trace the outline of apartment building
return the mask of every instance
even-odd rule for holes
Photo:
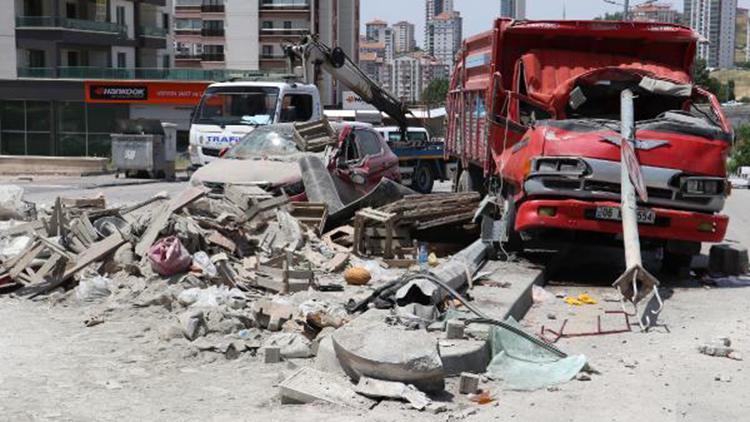
[[[391,79],[391,91],[393,95],[408,103],[416,103],[421,101],[423,91],[433,79],[444,79],[449,77],[449,67],[441,61],[423,52],[415,52],[399,56],[393,61]]]
[[[433,30],[431,26],[431,20],[445,12],[454,12],[454,5],[453,0],[425,0],[425,22],[424,45],[424,51],[432,51],[434,47],[433,44]]]
[[[706,40],[698,46],[698,56],[707,61],[709,67],[718,68],[730,68],[734,66],[735,46],[735,32],[737,5],[737,0],[685,0],[683,7],[685,23],[701,35]]]
[[[0,53],[4,58],[0,63],[0,154],[23,155],[106,156],[110,154],[110,135],[115,129],[117,120],[133,117],[163,117],[177,123],[186,122],[189,116],[189,104],[178,111],[181,102],[194,101],[206,84],[180,84],[173,82],[146,82],[142,80],[161,80],[169,78],[174,58],[173,54],[171,0],[6,0],[3,4],[9,7],[0,17]]]
[[[414,50],[416,46],[415,35],[415,25],[406,21],[401,21],[393,24],[394,49],[396,54],[400,54],[410,52]]]
[[[359,0],[175,0],[175,17],[176,67],[181,68],[224,69],[270,73],[286,73],[288,69],[282,46],[285,41],[296,39],[305,34],[316,33],[324,43],[342,48],[352,59],[357,60],[359,37]],[[338,104],[341,99],[341,91],[330,75],[320,74],[318,78],[324,104]]]
[[[750,62],[750,11],[746,8],[738,8],[736,13],[735,36],[735,63],[744,62]]]
[[[500,5],[500,16],[513,18],[514,19],[525,19],[526,15],[526,0],[501,0]]]
[[[463,37],[462,26],[462,18],[459,12],[445,12],[437,16],[430,22],[431,44],[431,49],[426,51],[430,55],[436,58],[448,66],[451,71],[452,71],[456,53],[460,50]]]
[[[675,24],[681,21],[680,13],[669,4],[653,3],[643,3],[630,8],[630,15],[632,20],[637,21],[670,23]]]

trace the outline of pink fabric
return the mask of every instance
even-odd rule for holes
[[[158,241],[149,249],[148,256],[154,271],[163,276],[169,276],[186,272],[189,270],[192,263],[192,258],[188,251],[183,246],[178,238],[174,236],[171,236]]]

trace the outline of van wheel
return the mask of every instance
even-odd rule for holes
[[[412,179],[411,188],[423,194],[428,194],[432,192],[434,184],[434,177],[431,170],[429,166],[424,164],[419,164],[412,175]]]

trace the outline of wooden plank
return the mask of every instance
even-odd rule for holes
[[[231,240],[217,231],[213,231],[206,239],[210,244],[214,244],[232,253],[234,253],[236,249],[236,244]]]
[[[22,224],[0,231],[0,237],[10,237],[25,234],[33,235],[38,231],[44,229],[46,224],[41,220],[37,220],[35,221]]]
[[[198,187],[193,187],[185,190],[169,202],[161,205],[156,209],[148,227],[135,248],[136,254],[142,257],[146,255],[150,247],[154,244],[162,230],[167,226],[169,219],[173,213],[202,197],[206,194],[206,190]]]

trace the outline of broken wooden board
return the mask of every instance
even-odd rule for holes
[[[328,215],[328,206],[323,203],[297,202],[291,202],[289,205],[289,213],[303,225],[313,230],[319,234],[324,230]]]
[[[19,295],[27,295],[33,297],[46,293],[59,287],[65,283],[75,274],[91,264],[114,252],[118,248],[127,242],[120,233],[116,233],[104,239],[91,245],[89,249],[80,254],[76,257],[74,262],[68,264],[63,273],[60,277],[45,280],[44,282],[27,286],[18,292]]]
[[[146,255],[149,249],[156,241],[160,233],[167,225],[172,214],[177,211],[202,197],[206,194],[206,190],[198,187],[193,187],[185,190],[169,202],[161,205],[155,210],[148,227],[135,248],[136,254],[142,257]]]
[[[323,152],[328,147],[338,143],[338,138],[336,133],[326,119],[322,119],[318,121],[295,123],[293,138],[301,151],[310,152]]]
[[[229,252],[233,253],[237,250],[237,245],[231,240],[222,234],[217,231],[213,231],[205,240],[209,243],[221,247]]]

